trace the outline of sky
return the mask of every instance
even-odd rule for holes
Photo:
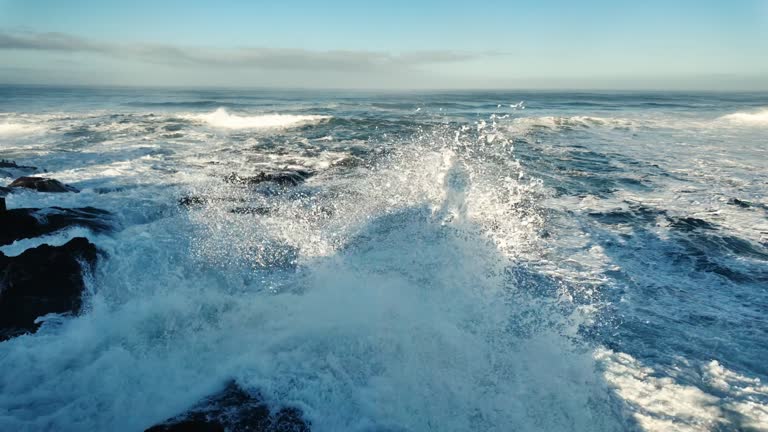
[[[0,0],[0,83],[15,84],[315,88],[410,89],[599,89],[768,90],[768,0],[647,0],[643,1],[565,0],[517,1],[391,0],[376,3],[359,0],[206,1],[6,0]]]

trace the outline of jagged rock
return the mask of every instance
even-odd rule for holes
[[[29,166],[18,165],[16,162],[4,159],[3,159],[1,160],[0,161],[0,168],[6,168],[17,169],[28,170],[32,171],[37,170],[37,167]]]
[[[275,412],[271,411],[258,394],[252,394],[243,389],[234,382],[230,382],[223,391],[206,399],[180,416],[172,418],[161,424],[149,428],[144,432],[203,432],[236,431],[267,432],[309,432],[309,426],[301,417],[300,411],[294,408],[283,408]]]
[[[13,161],[2,159],[4,160],[0,160],[0,177],[10,177],[14,178],[34,172],[38,171],[37,167],[30,166],[18,165]]]
[[[4,160],[0,160],[0,177],[6,177],[15,178],[29,174],[38,171],[37,167],[29,166],[19,165],[12,161],[6,160],[2,159]]]
[[[209,199],[204,197],[198,196],[184,196],[178,200],[178,205],[185,207],[189,207],[202,206],[208,204]]]
[[[10,188],[24,188],[33,189],[42,192],[62,193],[67,192],[74,192],[78,194],[79,190],[71,186],[63,184],[58,180],[40,177],[20,177],[9,185]]]
[[[752,207],[752,203],[750,202],[741,200],[737,198],[732,198],[728,200],[727,204],[737,206],[743,208],[748,208]]]
[[[12,209],[0,212],[0,245],[10,244],[17,240],[36,237],[42,235],[49,234],[62,229],[74,226],[80,226],[88,228],[96,232],[103,232],[111,229],[111,213],[91,207],[68,209],[56,207],[42,209],[32,208]]]
[[[230,213],[236,214],[257,215],[262,216],[270,214],[270,208],[266,207],[258,207],[246,206],[244,207],[237,207],[229,210]]]
[[[224,176],[224,181],[231,184],[246,185],[255,185],[268,182],[274,183],[285,186],[295,186],[301,184],[314,174],[312,172],[301,170],[294,171],[290,171],[270,173],[262,172],[255,176],[241,176],[236,173],[232,173],[225,177]]]
[[[708,230],[713,231],[717,229],[716,226],[704,220],[692,217],[678,217],[676,218],[667,218],[671,222],[669,227],[685,232],[689,232],[697,230]]]
[[[83,274],[84,266],[90,271],[95,264],[99,253],[96,247],[85,238],[75,238],[64,245],[56,247],[45,245],[30,249],[15,257],[7,257],[0,252],[0,342],[24,333],[37,331],[39,324],[34,322],[38,317],[51,313],[69,313],[76,314],[81,310],[84,285]]]

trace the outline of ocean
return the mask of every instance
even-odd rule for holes
[[[92,207],[109,211],[112,229],[98,233],[78,225],[0,247],[1,253],[13,257],[42,244],[62,245],[74,237],[86,237],[104,253],[88,274],[81,313],[45,315],[39,331],[0,342],[0,431],[141,431],[183,412],[232,381],[275,407],[295,407],[313,431],[768,431],[768,93],[494,91],[412,92],[209,90],[0,86],[0,158],[39,168],[39,174],[78,188],[80,193],[13,192],[6,197],[7,208]],[[0,169],[1,185],[11,184],[16,174]]]

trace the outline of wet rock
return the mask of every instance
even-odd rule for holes
[[[34,172],[38,170],[36,167],[30,166],[19,165],[12,161],[3,159],[4,160],[0,160],[0,177],[9,177],[14,178]]]
[[[16,162],[4,159],[3,159],[1,160],[0,161],[0,168],[3,168],[8,169],[6,168],[17,169],[30,170],[32,171],[37,170],[37,167],[29,166],[18,165]]]
[[[88,270],[92,269],[96,262],[98,254],[96,247],[85,238],[75,238],[64,245],[56,247],[44,245],[28,250],[16,257],[7,257],[0,252],[0,341],[26,333],[36,331],[40,325],[34,321],[39,317],[51,313],[79,313],[82,305],[82,294],[85,286],[83,276],[84,267]]]
[[[203,432],[236,431],[267,432],[309,432],[309,426],[301,417],[300,411],[294,408],[283,408],[274,412],[266,405],[258,394],[253,394],[243,389],[232,381],[222,392],[210,397],[180,416],[170,419],[163,423],[149,428],[144,432]]]
[[[270,209],[267,207],[253,207],[249,206],[247,207],[237,207],[229,210],[230,213],[236,214],[257,215],[262,216],[270,214]]]
[[[752,203],[735,198],[732,198],[728,200],[727,204],[737,206],[743,208],[748,208],[752,207]]]
[[[184,196],[178,200],[178,205],[185,207],[193,207],[206,205],[209,201],[207,198],[199,196]]]
[[[224,181],[231,184],[243,185],[247,185],[251,186],[263,183],[275,183],[284,186],[295,186],[301,184],[314,174],[312,172],[301,170],[294,171],[290,171],[270,173],[262,172],[255,176],[241,176],[236,173],[232,173],[224,178]]]
[[[14,188],[24,188],[33,189],[42,192],[60,193],[69,192],[74,192],[78,194],[79,190],[71,186],[63,184],[58,180],[40,177],[20,177],[10,184],[9,187]]]
[[[79,226],[98,232],[108,231],[112,228],[111,213],[91,207],[68,209],[56,207],[42,209],[32,208],[12,209],[0,212],[0,245],[10,244],[17,240],[36,237],[42,235],[49,234],[68,227]]]
[[[690,232],[696,230],[708,230],[712,231],[717,230],[716,226],[704,220],[692,217],[681,217],[677,218],[669,218],[670,223],[671,221],[670,227],[684,232]]]

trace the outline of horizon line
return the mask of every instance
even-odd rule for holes
[[[76,88],[93,89],[127,89],[202,90],[222,90],[231,91],[235,90],[256,91],[287,91],[291,92],[302,91],[330,92],[337,91],[359,93],[369,92],[378,93],[414,93],[489,92],[579,92],[591,93],[612,92],[656,93],[768,93],[768,88],[746,89],[678,88],[648,88],[614,87],[597,88],[581,87],[476,87],[428,88],[422,87],[404,88],[328,87],[259,86],[180,85],[166,84],[95,84],[73,83],[26,83],[0,82],[0,87]]]

